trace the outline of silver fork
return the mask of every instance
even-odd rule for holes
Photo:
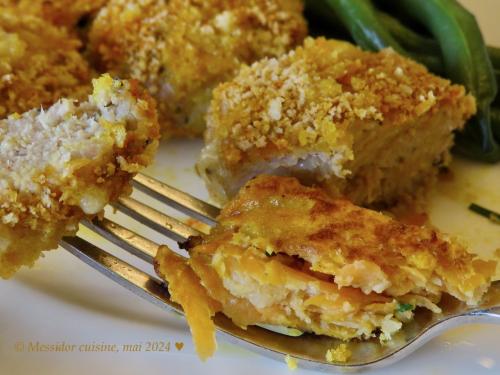
[[[216,315],[215,320],[219,338],[244,347],[264,356],[283,361],[285,354],[296,359],[298,367],[328,372],[343,370],[355,370],[384,367],[396,362],[416,350],[432,338],[453,327],[469,323],[500,323],[500,281],[496,281],[492,286],[480,306],[473,308],[468,307],[451,297],[445,297],[440,304],[443,311],[441,314],[433,314],[426,310],[417,311],[415,320],[407,325],[387,344],[381,344],[376,338],[366,341],[353,341],[347,344],[352,353],[351,359],[344,363],[328,363],[325,358],[327,350],[335,347],[341,342],[332,338],[307,334],[292,336],[281,334],[269,329],[257,326],[252,326],[245,330],[238,327],[222,314]],[[66,237],[61,242],[61,246],[92,267],[117,283],[150,302],[168,311],[183,314],[182,308],[171,300],[165,283],[86,241],[79,237]],[[177,210],[211,226],[215,225],[219,209],[207,203],[140,173],[133,180],[134,187],[163,203]],[[197,236],[202,234],[199,230],[129,197],[123,197],[114,205],[118,210],[178,242],[184,242],[191,236]],[[87,221],[83,224],[101,236],[127,251],[151,264],[160,245],[104,217],[102,220]]]

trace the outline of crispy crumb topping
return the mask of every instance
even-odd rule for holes
[[[0,6],[14,6],[22,12],[36,15],[58,26],[62,26],[70,28],[75,26],[80,19],[103,6],[108,0],[22,0],[0,0]]]
[[[62,236],[75,235],[80,220],[100,213],[105,205],[119,196],[130,192],[129,181],[138,170],[151,163],[158,145],[159,129],[154,100],[138,86],[137,82],[114,80],[107,74],[94,81],[94,92],[85,103],[63,98],[47,109],[34,109],[23,114],[14,114],[0,121],[0,277],[7,278],[13,275],[21,265],[31,266],[43,251],[56,248]]]
[[[349,43],[321,38],[316,39],[308,38],[302,46],[279,58],[267,58],[241,69],[236,78],[219,86],[215,90],[207,118],[207,143],[218,140],[220,157],[228,168],[236,168],[240,162],[267,159],[299,150],[306,151],[324,152],[330,155],[342,150],[344,160],[352,159],[353,133],[361,131],[359,122],[376,123],[380,127],[396,126],[457,101],[464,96],[464,88],[429,73],[425,67],[388,49],[377,53],[365,52]],[[464,116],[474,112],[473,98],[469,98]]]
[[[111,0],[99,13],[90,33],[90,48],[95,59],[103,70],[108,70],[123,76],[130,76],[143,82],[158,101],[162,125],[169,132],[200,135],[204,128],[204,117],[213,87],[219,82],[231,78],[242,63],[250,63],[266,56],[279,56],[302,41],[306,33],[306,25],[302,15],[302,2],[298,0],[210,0],[206,1],[192,0]]]
[[[78,103],[72,100],[62,99],[48,109],[35,109],[20,115],[16,114],[0,121],[0,222],[12,226],[18,224],[35,229],[40,223],[53,221],[79,214],[77,207],[87,214],[96,214],[111,200],[121,194],[132,174],[150,162],[158,144],[158,128],[154,103],[151,98],[142,92],[134,82],[113,80],[108,74],[94,81],[94,92],[87,102]]]
[[[80,41],[70,36],[65,30],[55,27],[45,20],[29,14],[21,14],[13,8],[0,5],[0,119],[14,112],[21,113],[37,107],[50,105],[62,97],[82,99],[91,91],[90,85],[91,75],[90,69],[78,50],[82,47]]]

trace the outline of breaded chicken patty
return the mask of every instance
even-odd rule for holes
[[[91,91],[91,72],[86,61],[79,53],[81,46],[80,41],[70,36],[65,30],[52,25],[48,22],[36,16],[23,13],[17,9],[10,7],[0,6],[0,118],[4,118],[10,114],[25,112],[32,109],[50,105],[62,97],[67,97],[77,99],[84,99]]]
[[[342,339],[369,338],[380,332],[380,340],[387,340],[413,317],[413,309],[420,307],[440,313],[439,301],[445,292],[470,305],[478,304],[489,286],[496,267],[496,262],[480,260],[459,244],[445,235],[429,228],[402,224],[378,212],[356,206],[347,200],[331,198],[323,189],[302,186],[295,178],[262,175],[248,182],[231,202],[225,206],[217,220],[218,224],[207,237],[191,239],[187,246],[190,258],[184,259],[163,246],[156,257],[156,270],[168,283],[172,298],[183,306],[191,304],[185,311],[200,355],[212,354],[215,346],[211,316],[220,311],[242,327],[258,324],[278,325]],[[196,290],[197,305],[193,307],[195,297],[190,295],[190,290]]]
[[[109,0],[0,0],[0,5],[14,6],[19,10],[19,14],[25,13],[33,14],[55,25],[66,27],[70,29],[76,26],[80,20],[96,11],[104,5]]]
[[[201,135],[205,127],[204,117],[211,97],[211,91],[219,83],[233,77],[242,63],[251,63],[265,56],[278,56],[301,43],[307,32],[306,24],[302,14],[302,2],[297,0],[111,0],[99,13],[91,29],[89,38],[91,55],[102,71],[109,71],[123,78],[132,77],[142,82],[158,101],[160,121],[164,135]]]
[[[475,111],[475,99],[466,94],[464,88],[429,73],[425,67],[388,49],[375,53],[364,51],[346,42],[308,38],[304,45],[282,57],[265,59],[241,70],[234,80],[222,84],[215,89],[207,117],[206,144],[198,164],[198,171],[205,180],[213,198],[222,203],[235,195],[240,187],[253,176],[263,173],[297,176],[302,182],[320,184],[335,196],[345,196],[360,205],[391,205],[406,196],[411,195],[432,180],[439,166],[447,164],[453,140],[453,131],[462,128],[465,122]]]
[[[137,171],[151,163],[158,145],[159,127],[153,99],[140,88],[136,82],[113,80],[108,74],[94,81],[94,92],[85,103],[63,99],[46,109],[35,109],[20,115],[16,114],[0,121],[0,277],[9,278],[22,265],[31,266],[44,250],[56,248],[60,239],[64,236],[75,234],[82,218],[99,214],[105,205],[119,196],[130,192],[129,182]]]

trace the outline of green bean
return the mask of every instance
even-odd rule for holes
[[[490,106],[497,93],[497,87],[493,70],[479,27],[473,15],[467,11],[454,0],[401,0],[397,3],[405,8],[408,13],[416,18],[430,30],[433,35],[439,42],[442,52],[444,65],[448,77],[454,81],[463,84],[477,100],[478,113],[468,124],[466,133],[470,139],[475,139],[480,147],[470,148],[478,154],[474,155],[486,161],[494,162],[500,160],[500,147],[493,137],[490,118]],[[463,137],[458,137],[459,141],[463,143]]]
[[[488,49],[488,53],[490,57],[492,64],[496,70],[500,70],[500,48],[488,46],[487,49]]]
[[[492,222],[498,224],[500,224],[500,214],[497,213],[487,208],[481,206],[475,203],[471,203],[468,208],[470,210],[488,219]]]
[[[304,5],[305,11],[312,14],[316,17],[321,18],[328,21],[331,21],[335,24],[331,26],[336,26],[335,23],[339,20],[335,20],[335,14],[325,1],[311,0],[305,0]]]
[[[493,148],[486,153],[482,143],[482,139],[477,138],[476,134],[468,132],[467,129],[460,133],[456,133],[455,140],[455,145],[453,151],[458,154],[460,154],[468,158],[474,159],[491,163],[497,163],[500,159],[500,147]]]
[[[434,39],[423,36],[405,25],[396,18],[389,14],[379,10],[378,15],[381,21],[391,34],[401,45],[409,50],[414,52],[431,54],[433,55],[442,53],[441,52],[439,45]],[[489,46],[487,48],[490,59],[495,69],[500,70],[500,48]],[[316,3],[322,3],[320,1]]]
[[[420,62],[425,65],[434,72],[441,73],[441,62],[435,56],[413,53],[404,49],[381,23],[379,19],[375,8],[370,0],[324,0],[335,13],[338,18],[349,31],[355,42],[364,49],[375,51],[385,48],[390,47],[399,53],[410,57]]]
[[[378,10],[377,15],[383,25],[389,32],[392,36],[402,47],[407,49],[411,52],[421,54],[439,55],[441,51],[439,44],[433,39],[422,35],[405,25],[398,19],[388,13]],[[330,25],[338,29],[340,21],[328,6],[324,0],[305,0],[306,8],[317,17],[321,17],[323,20],[330,21]],[[491,46],[487,47],[489,57],[495,69],[500,70],[500,48]]]
[[[478,113],[467,126],[480,135],[481,139],[479,140],[484,153],[480,155],[484,160],[492,162],[500,161],[500,145],[496,142],[495,137],[498,132],[491,120],[491,105],[498,93],[498,88],[494,70],[480,30],[475,17],[463,7],[456,0],[448,0],[452,13],[455,15],[462,26],[466,36],[470,41],[470,52],[473,59],[473,68],[477,73],[477,90],[475,94],[471,89],[471,93],[476,97],[478,108]]]
[[[500,91],[499,91],[493,102],[493,105],[498,106],[500,106]],[[500,86],[500,70],[495,69],[495,74],[497,85]]]
[[[392,35],[406,48],[413,51],[421,53],[429,53],[435,55],[440,55],[441,53],[439,45],[435,40],[421,35],[403,24],[399,20],[387,13],[379,11],[379,16],[381,20]],[[500,48],[489,46],[487,48],[490,59],[495,70],[495,74],[497,86],[500,86]],[[498,92],[494,103],[500,103],[500,95]]]
[[[406,48],[415,52],[422,53],[428,53],[439,56],[441,55],[439,44],[433,39],[423,36],[404,25],[397,19],[390,15],[384,12],[379,12],[379,17],[391,34]],[[495,74],[497,86],[500,86],[500,48],[488,46],[487,48],[490,59],[495,70]],[[494,103],[500,103],[500,95],[498,92]]]
[[[305,10],[305,14],[309,22],[309,30],[311,35],[316,36],[320,36],[333,37],[339,39],[353,41],[348,31],[336,16],[332,9],[322,0],[304,0]]]
[[[395,39],[404,47],[411,51],[427,54],[440,55],[441,52],[438,44],[435,40],[423,36],[403,24],[396,18],[385,12],[379,11],[378,16],[383,24]]]
[[[500,139],[500,107],[492,107],[491,110],[491,117],[492,129],[494,134],[497,139]]]
[[[375,51],[388,47],[392,47],[395,50],[401,53],[406,52],[382,25],[376,15],[375,9],[369,0],[359,0],[355,1],[349,0],[326,0],[326,4],[328,4],[351,34],[356,43],[365,49]]]

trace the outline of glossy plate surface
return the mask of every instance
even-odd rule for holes
[[[194,374],[198,373],[238,375],[261,373],[286,374],[290,373],[285,363],[264,358],[219,340],[219,349],[215,357],[202,364],[195,355],[188,329],[183,318],[170,314],[144,301],[110,281],[65,251],[59,250],[48,253],[32,270],[22,270],[14,279],[6,282],[0,280],[0,374],[79,375],[117,373],[121,375],[136,374]],[[495,251],[500,248],[500,227],[468,211],[466,206],[472,201],[500,212],[500,165],[489,166],[456,159],[452,166],[452,178],[441,180],[431,196],[430,221],[444,231],[461,238],[476,252],[487,258],[494,256]],[[500,326],[484,325],[471,325],[451,330],[397,364],[369,374],[500,374],[500,351],[498,341]],[[208,197],[202,182],[195,174],[193,166],[201,145],[201,141],[183,141],[162,145],[155,166],[148,169],[147,173],[180,189],[204,199]],[[500,35],[496,19],[500,9],[498,0],[462,1],[478,15],[487,38],[493,44],[500,45]],[[85,238],[150,273],[151,267],[82,229]],[[117,213],[121,223],[146,235],[158,242],[162,241],[173,246],[172,242]],[[297,369],[294,374],[313,374]],[[144,195],[138,192],[133,195],[142,199]]]

